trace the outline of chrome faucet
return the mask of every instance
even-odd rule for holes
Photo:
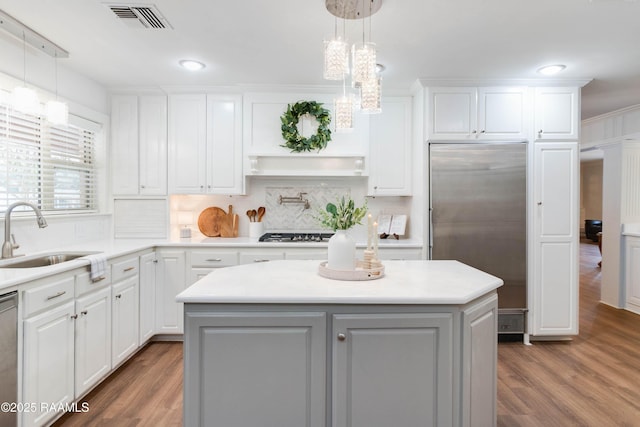
[[[2,254],[1,259],[12,258],[14,257],[13,250],[19,248],[19,245],[15,243],[15,237],[11,234],[10,219],[11,213],[16,206],[27,206],[33,209],[36,215],[39,228],[43,228],[47,227],[47,223],[39,208],[32,203],[20,201],[12,204],[7,209],[5,213],[4,225],[5,229],[5,238],[2,247]]]

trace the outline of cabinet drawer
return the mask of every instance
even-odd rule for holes
[[[244,252],[240,253],[239,258],[239,264],[247,264],[261,262],[265,262],[273,260],[283,260],[285,257],[284,252],[280,252],[274,251],[275,252],[267,251],[262,252]]]
[[[191,267],[224,267],[238,264],[238,257],[237,252],[233,251],[191,251]]]
[[[111,270],[112,282],[116,282],[122,279],[133,276],[139,273],[139,262],[137,257],[131,258],[118,262],[111,264]]]
[[[75,281],[74,276],[68,276],[66,277],[53,277],[45,284],[24,291],[23,297],[24,307],[24,316],[28,317],[33,314],[48,308],[61,304],[74,298],[74,285]]]
[[[111,282],[111,271],[108,269],[106,269],[103,278],[93,283],[90,277],[90,272],[81,273],[76,276],[75,289],[75,295],[78,296],[88,293],[101,288],[110,284]]]

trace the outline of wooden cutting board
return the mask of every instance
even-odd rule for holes
[[[203,210],[199,216],[198,221],[198,227],[201,233],[209,237],[217,237],[221,236],[221,231],[227,220],[227,213],[222,209],[218,207],[210,207]]]
[[[198,219],[198,226],[202,234],[203,234],[209,237],[237,237],[238,233],[238,215],[233,213],[233,209],[232,205],[229,205],[229,213],[218,207],[209,207],[202,211]]]

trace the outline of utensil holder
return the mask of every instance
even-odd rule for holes
[[[258,239],[257,238],[261,237],[264,232],[264,227],[263,222],[250,222],[249,225],[249,237]]]

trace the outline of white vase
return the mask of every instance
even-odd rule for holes
[[[328,261],[327,268],[334,270],[355,270],[355,253],[356,247],[355,242],[348,233],[347,230],[336,230],[335,234],[328,240]]]

